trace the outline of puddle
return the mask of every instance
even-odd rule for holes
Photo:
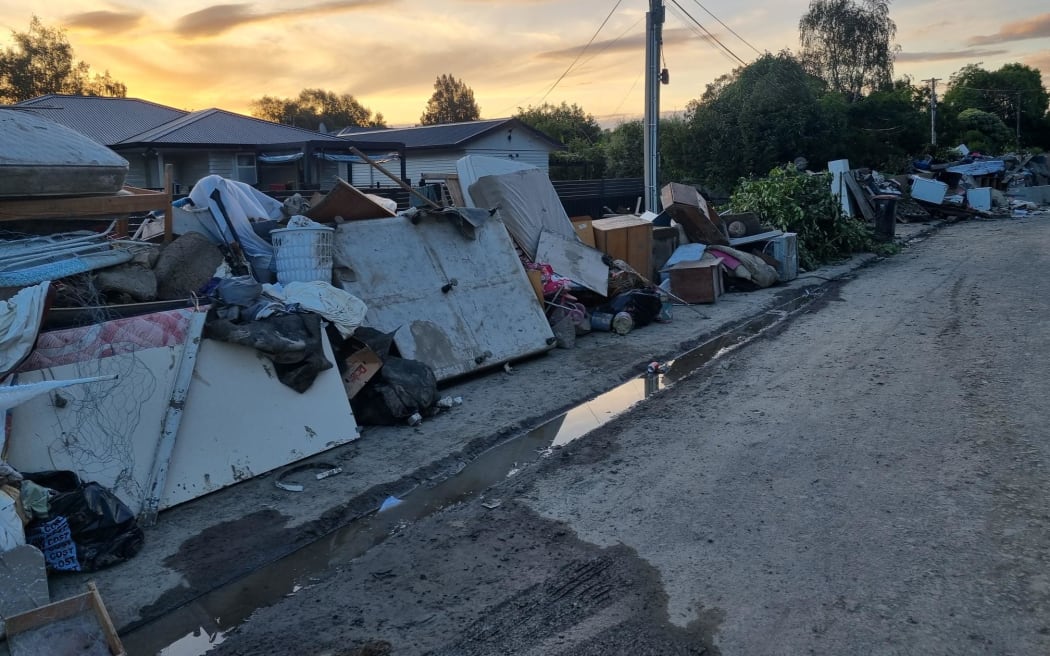
[[[121,639],[130,654],[171,656],[201,656],[223,641],[226,632],[247,620],[256,609],[273,604],[319,582],[328,570],[357,558],[405,526],[449,506],[478,496],[495,484],[518,473],[524,467],[616,418],[649,396],[684,379],[708,363],[752,341],[768,329],[781,324],[819,296],[807,292],[687,352],[662,366],[664,373],[637,377],[519,436],[487,450],[454,475],[433,487],[417,489],[393,507],[360,519],[235,582],[216,589],[162,617],[137,628]]]

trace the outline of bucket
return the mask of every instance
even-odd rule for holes
[[[330,283],[332,279],[334,229],[322,226],[275,229],[270,234],[275,252],[276,270],[278,283],[322,281]]]
[[[632,315],[627,312],[618,312],[613,318],[611,326],[613,332],[619,335],[626,335],[633,330],[635,323]]]

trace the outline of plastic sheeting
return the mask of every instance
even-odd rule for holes
[[[251,220],[279,220],[283,218],[281,202],[244,183],[212,175],[199,180],[188,196],[195,206],[209,208],[215,220],[215,226],[202,222],[201,226],[216,243],[230,243],[234,239],[217,204],[210,196],[214,190],[218,190],[227,214],[236,231],[236,236],[245,253],[265,268],[269,268],[274,254],[272,246],[255,233]]]
[[[10,299],[0,303],[0,380],[16,368],[30,353],[37,338],[46,305],[46,301],[50,285],[48,281],[38,285],[21,290]]]
[[[947,169],[948,172],[953,173],[977,176],[991,175],[1005,170],[1005,162],[1002,160],[981,160],[970,163],[951,167]]]
[[[531,260],[535,261],[541,233],[545,230],[568,239],[578,239],[575,230],[547,174],[541,170],[533,168],[499,175],[484,176],[469,187],[471,196],[478,207],[499,208],[499,213],[512,237]]]
[[[523,170],[536,169],[534,166],[508,159],[474,155],[469,155],[457,160],[457,174],[466,206],[471,207],[481,207],[473,201],[469,188],[482,177],[493,175],[498,175]]]

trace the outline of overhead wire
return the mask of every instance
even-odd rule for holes
[[[593,43],[601,31],[621,4],[622,0],[617,0],[612,8],[585,46],[581,50],[573,61],[544,94],[540,101],[541,105],[550,94],[566,76],[579,61]]]
[[[763,54],[762,52],[725,23],[698,0],[694,0],[695,3],[709,15],[713,18],[728,31],[753,50],[759,55]]]
[[[672,4],[705,34],[707,39],[713,42],[726,54],[740,64],[746,66],[746,62],[720,40],[693,16],[676,0],[671,0]]]

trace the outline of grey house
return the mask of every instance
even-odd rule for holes
[[[189,112],[138,99],[63,95],[51,94],[21,102],[17,105],[78,131],[110,148],[128,160],[130,166],[126,184],[147,188],[163,187],[165,166],[172,163],[176,187],[184,193],[201,178],[213,174],[254,185],[263,190],[282,188],[330,189],[338,176],[346,178],[348,162],[356,160],[348,151],[348,140],[337,136],[270,122],[214,108]],[[364,151],[401,152],[401,144],[374,140],[358,146]]]
[[[404,175],[414,184],[425,174],[455,174],[457,160],[469,154],[510,159],[535,166],[545,171],[549,169],[549,156],[551,152],[565,149],[564,145],[515,118],[503,118],[450,124],[389,129],[361,128],[347,128],[336,134],[351,140],[364,150],[366,145],[373,152],[380,150],[383,143],[398,142],[404,145]],[[388,183],[382,175],[365,164],[350,164],[346,179],[356,186],[365,187]]]

